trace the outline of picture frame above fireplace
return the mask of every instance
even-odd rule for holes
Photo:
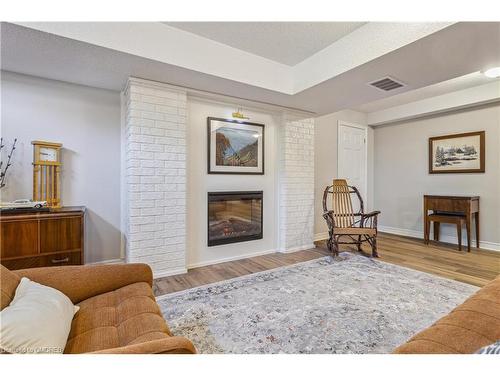
[[[213,117],[208,117],[207,120],[207,170],[208,174],[228,174],[251,175],[263,175],[265,170],[264,167],[264,151],[265,125],[257,123],[240,121]]]

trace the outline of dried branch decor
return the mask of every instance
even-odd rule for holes
[[[4,165],[3,160],[0,160],[0,188],[2,188],[6,185],[5,181],[8,169],[12,164],[11,165],[11,160],[13,153],[16,148],[17,138],[15,138],[13,144],[9,153],[8,152],[7,161],[5,164],[5,168]],[[3,138],[0,138],[0,154],[2,149],[6,146],[3,141]]]

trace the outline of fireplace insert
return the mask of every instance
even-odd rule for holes
[[[244,192],[208,192],[208,246],[213,246],[231,243],[254,240],[263,238],[263,230],[262,226],[263,218],[263,191],[246,191]]]

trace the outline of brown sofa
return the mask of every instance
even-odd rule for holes
[[[195,353],[196,351],[192,343],[186,338],[172,336],[156,302],[152,290],[152,272],[148,265],[141,264],[74,266],[39,268],[11,271],[2,266],[0,270],[1,293],[0,297],[1,309],[9,306],[21,277],[26,277],[33,281],[58,289],[70,298],[81,309],[75,314],[64,353],[118,354],[125,353],[137,354],[146,353]]]
[[[393,353],[406,354],[459,354],[474,353],[482,347],[490,344],[500,339],[500,276],[481,289],[463,303],[428,328],[412,337],[409,341],[396,349]]]

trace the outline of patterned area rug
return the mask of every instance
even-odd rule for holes
[[[416,333],[446,314],[479,288],[473,286],[400,267],[351,253],[343,253],[335,259],[326,257],[307,262],[263,272],[158,297],[158,302],[173,333],[191,339],[200,353],[389,353]]]

